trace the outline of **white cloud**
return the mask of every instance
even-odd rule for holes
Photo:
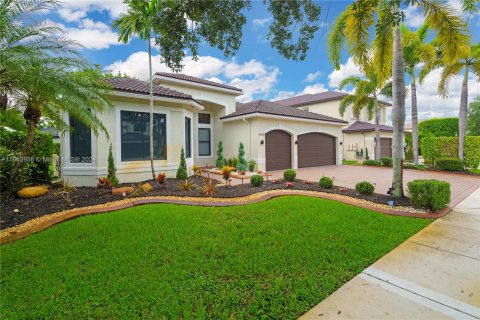
[[[61,18],[68,22],[79,21],[79,20],[87,17],[87,13],[92,11],[103,12],[107,12],[111,18],[117,18],[122,13],[127,11],[127,7],[125,3],[121,0],[65,0],[61,2],[61,3],[57,11]]]
[[[437,69],[428,75],[422,85],[417,83],[417,101],[419,117],[421,119],[427,119],[435,117],[458,117],[458,113],[463,79],[463,75],[456,76],[450,83],[448,91],[449,95],[448,99],[444,99],[439,96],[437,90],[441,75],[441,70]],[[480,83],[471,75],[468,82],[469,96],[469,102],[473,101],[473,98],[480,95]],[[406,108],[408,122],[411,118],[411,95],[409,94],[406,98]]]
[[[272,17],[266,17],[268,18],[258,19],[253,19],[252,22],[255,27],[263,27],[267,25],[272,19]]]
[[[419,9],[413,6],[409,6],[403,10],[405,17],[404,23],[409,27],[413,28],[417,28],[421,26],[424,23],[425,19],[423,15],[421,13]]]
[[[112,30],[110,26],[102,22],[96,21],[87,18],[79,21],[77,27],[64,27],[66,37],[76,41],[82,45],[87,49],[105,49],[113,45],[120,45],[117,39],[117,34]]]
[[[319,78],[322,74],[322,72],[321,71],[317,71],[312,73],[307,74],[306,78],[303,80],[306,82],[312,82]]]
[[[236,99],[242,102],[249,101],[255,99],[268,97],[277,81],[280,71],[277,67],[269,66],[259,61],[253,59],[244,63],[238,63],[234,60],[227,61],[210,56],[199,56],[196,62],[190,56],[185,58],[182,62],[184,66],[182,73],[231,85],[241,88],[246,93]],[[132,54],[125,60],[119,60],[105,67],[105,70],[115,74],[119,72],[144,80],[148,80],[148,56],[147,52],[140,51]],[[153,68],[154,72],[162,71],[171,72],[164,64],[160,62],[160,56],[155,54],[152,58]]]
[[[358,66],[356,66],[352,58],[348,58],[348,59],[346,64],[341,64],[339,70],[333,70],[328,76],[329,83],[328,84],[331,88],[336,89],[338,88],[340,82],[347,77],[352,76],[362,76],[363,74],[360,70]]]
[[[315,84],[309,85],[305,87],[302,91],[297,92],[293,91],[279,91],[276,96],[269,100],[274,101],[284,99],[300,95],[309,94],[314,94],[322,92],[329,91],[323,83],[317,83]]]

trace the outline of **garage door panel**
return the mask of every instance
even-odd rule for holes
[[[381,145],[381,157],[392,157],[392,139],[390,138],[382,138],[380,139]]]
[[[292,167],[291,156],[291,150],[292,142],[291,135],[285,131],[279,130],[274,130],[267,133],[265,139],[266,165],[266,171],[278,170],[282,170],[287,169]]]
[[[298,168],[327,165],[336,165],[336,140],[334,137],[320,133],[309,133],[298,136]]]

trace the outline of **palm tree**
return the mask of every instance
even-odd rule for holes
[[[427,25],[437,31],[435,42],[441,46],[445,61],[456,61],[458,56],[467,51],[469,37],[466,33],[465,23],[450,6],[431,0],[414,1],[404,0],[389,1],[385,0],[374,0],[370,1],[356,0],[343,11],[335,22],[329,36],[329,56],[335,67],[339,70],[342,49],[345,43],[355,63],[367,74],[373,68],[380,82],[386,81],[391,75],[393,104],[392,113],[393,137],[393,163],[392,196],[397,197],[403,196],[402,166],[403,150],[403,131],[405,120],[405,75],[402,40],[400,28],[400,23],[405,14],[401,11],[401,4],[411,4],[421,9]],[[370,43],[371,28],[375,27],[375,37],[373,43]]]
[[[436,47],[430,43],[426,44],[425,41],[428,35],[428,26],[425,24],[415,31],[409,30],[403,23],[401,26],[401,32],[403,44],[403,52],[405,69],[410,78],[411,104],[412,134],[412,146],[414,159],[414,163],[418,164],[419,158],[419,144],[418,121],[417,97],[416,90],[416,79],[415,68],[421,63],[428,65],[432,64],[436,59]]]
[[[24,110],[23,115],[27,127],[26,139],[21,152],[21,157],[28,157],[31,151],[34,140],[34,134],[42,116],[46,116],[53,121],[58,129],[63,130],[70,128],[63,120],[62,114],[67,113],[91,128],[97,135],[100,131],[107,132],[95,112],[101,112],[111,105],[107,98],[108,86],[99,70],[90,68],[89,64],[75,50],[80,46],[72,41],[62,37],[62,30],[47,23],[36,23],[26,26],[19,22],[24,14],[37,12],[54,5],[55,1],[19,1],[9,0],[2,3],[0,10],[1,15],[0,24],[1,39],[0,60],[0,94],[12,96],[17,108]],[[11,193],[19,178],[25,162],[19,161],[15,166],[11,176],[10,187],[4,194],[6,199]],[[75,72],[71,70],[81,70]]]
[[[379,160],[381,156],[380,129],[380,123],[381,109],[378,105],[378,96],[380,95],[391,96],[391,83],[383,84],[379,82],[377,77],[374,72],[370,72],[365,79],[355,76],[348,77],[342,80],[339,85],[339,89],[342,90],[348,86],[355,86],[355,94],[346,96],[341,100],[339,110],[340,114],[343,116],[348,107],[352,106],[353,115],[357,118],[365,107],[370,121],[375,113],[375,159]]]
[[[118,40],[125,43],[129,42],[133,35],[138,35],[142,40],[146,40],[148,43],[149,69],[149,84],[150,106],[149,135],[150,137],[150,158],[152,177],[155,180],[155,173],[153,159],[154,159],[153,140],[153,90],[152,67],[151,36],[154,24],[154,20],[158,11],[158,0],[153,0],[149,1],[143,0],[127,0],[126,3],[129,7],[129,8],[126,14],[121,14],[119,18],[113,22],[113,26],[119,30]]]
[[[439,91],[444,98],[448,97],[448,86],[452,78],[459,74],[464,70],[463,79],[460,102],[459,114],[458,153],[459,158],[463,160],[464,158],[464,139],[467,131],[468,111],[468,81],[470,70],[480,80],[480,42],[470,47],[469,52],[456,61],[444,66],[440,81],[438,87]]]

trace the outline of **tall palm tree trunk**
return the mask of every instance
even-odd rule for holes
[[[393,168],[392,191],[392,196],[397,197],[401,197],[404,195],[403,186],[403,170],[402,166],[403,158],[403,143],[404,141],[403,134],[405,119],[405,95],[404,91],[405,85],[403,50],[401,39],[401,34],[399,25],[395,25],[393,28],[393,52],[392,75],[393,99],[392,117],[393,133],[392,149],[393,157]],[[398,5],[395,9],[398,13]]]
[[[419,144],[418,121],[417,99],[415,79],[415,75],[412,73],[410,76],[411,95],[412,103],[411,109],[412,127],[412,143],[414,161],[415,165],[419,163]]]
[[[152,69],[151,44],[151,40],[149,36],[148,43],[149,68],[149,84],[150,106],[149,129],[149,135],[150,139],[149,143],[150,151],[150,160],[152,176],[152,179],[155,179],[155,173],[153,160],[154,158],[154,153],[153,120],[154,113],[153,102],[153,88]]]
[[[466,134],[467,122],[468,100],[468,82],[469,66],[467,63],[465,66],[465,70],[461,94],[461,99],[459,113],[459,130],[458,135],[459,139],[458,144],[458,154],[460,159],[464,160],[464,139]]]
[[[377,98],[374,98],[374,103],[376,112],[375,119],[375,160],[380,160],[381,156],[381,146],[380,129],[379,124],[380,126],[381,109],[378,106],[378,102]]]

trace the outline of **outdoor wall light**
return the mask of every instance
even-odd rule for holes
[[[298,143],[298,141],[295,141],[296,146]]]
[[[344,143],[342,142],[338,143],[341,145]]]
[[[264,140],[261,140],[260,143],[262,146],[264,144]]]

